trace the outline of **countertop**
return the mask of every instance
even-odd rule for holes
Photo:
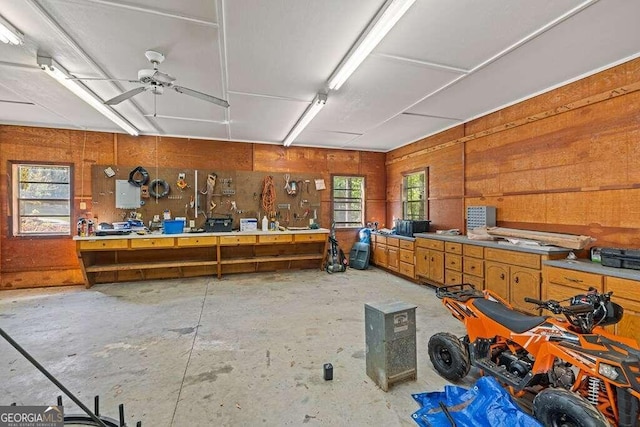
[[[150,238],[168,238],[193,237],[193,238],[209,236],[253,235],[271,235],[304,234],[325,234],[330,233],[328,229],[321,228],[317,229],[294,230],[276,231],[262,231],[260,230],[239,232],[241,231],[221,232],[194,232],[171,234],[165,234],[157,232],[142,234],[138,234],[134,231],[129,234],[121,235],[93,236],[82,237],[74,235],[73,240],[82,241],[90,241],[112,239],[127,239]]]
[[[375,231],[370,234],[375,235],[386,237],[390,237],[397,238],[403,240],[411,241],[415,241],[415,238],[413,237],[404,236],[395,234],[384,233],[376,232]]]
[[[601,265],[601,264],[592,262],[588,260],[579,259],[577,260],[555,260],[543,261],[543,265],[562,268],[596,274],[640,281],[640,271],[628,269],[607,267]]]
[[[569,253],[570,249],[553,246],[516,245],[505,241],[495,241],[473,240],[463,235],[448,235],[432,233],[418,233],[413,236],[419,238],[425,238],[460,243],[469,244],[492,248],[539,254],[544,255],[548,254]]]

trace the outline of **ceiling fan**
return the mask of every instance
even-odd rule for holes
[[[151,50],[145,52],[146,57],[151,63],[154,69],[143,69],[138,71],[138,80],[121,80],[144,85],[125,92],[104,102],[107,105],[116,105],[138,94],[146,91],[150,91],[155,95],[161,95],[165,88],[172,89],[179,93],[191,96],[216,104],[225,108],[229,107],[229,103],[223,99],[188,88],[180,86],[174,84],[176,78],[158,69],[159,64],[163,62],[165,58],[164,54]],[[121,79],[81,79],[84,80],[119,80]]]

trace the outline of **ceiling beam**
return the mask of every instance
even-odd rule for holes
[[[221,88],[225,99],[229,100],[228,87],[228,63],[226,41],[225,11],[224,6],[224,0],[216,0],[216,13],[219,21],[218,32],[218,49],[220,58],[221,80]],[[224,115],[225,115],[227,139],[231,141],[231,106],[224,109]]]
[[[400,56],[381,53],[374,53],[369,56],[389,59],[400,62],[413,64],[418,65],[437,70],[442,70],[449,71],[462,74],[467,74],[470,70],[452,66],[409,58]]]
[[[112,0],[84,0],[87,2],[118,8],[156,15],[189,22],[216,28],[218,27],[218,23],[197,18],[168,11],[148,7],[144,7],[130,3]],[[65,0],[53,0],[56,1],[67,1]]]

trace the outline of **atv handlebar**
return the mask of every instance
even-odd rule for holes
[[[574,304],[566,306],[562,306],[557,300],[550,300],[544,301],[537,299],[526,297],[525,296],[524,301],[530,303],[537,304],[540,308],[547,309],[555,314],[576,315],[589,313],[594,311],[594,305],[584,303],[578,304]],[[608,293],[602,294],[596,293],[597,298],[606,300],[608,301],[613,291]]]

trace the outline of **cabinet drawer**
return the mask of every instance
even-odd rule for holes
[[[414,249],[414,242],[412,241],[404,240],[400,240],[400,248],[413,251]]]
[[[466,244],[464,245],[463,246],[463,255],[466,257],[483,258],[484,256],[484,247],[480,246]]]
[[[443,251],[444,249],[444,243],[443,241],[427,239],[419,238],[416,241],[417,246],[436,250]]]
[[[475,258],[464,257],[463,264],[463,271],[466,275],[470,275],[482,278],[484,277],[484,260]]]
[[[552,299],[558,301],[566,300],[574,296],[579,294],[584,293],[584,291],[562,285],[560,285],[553,283],[549,283],[544,285],[543,284],[542,295],[542,299],[545,300]],[[549,314],[548,310],[545,314]]]
[[[640,282],[633,280],[607,276],[609,277],[605,277],[605,292],[613,291],[613,297],[614,303],[619,298],[623,298],[627,300],[635,301],[640,304]],[[640,307],[634,310],[640,311]]]
[[[405,263],[407,263],[413,265],[414,263],[414,253],[412,250],[400,249],[399,260]]]
[[[217,246],[217,236],[205,236],[203,237],[183,237],[177,238],[177,247],[185,247],[206,246]]]
[[[387,241],[386,242],[387,246],[399,247],[399,245],[400,239],[393,237],[387,237]]]
[[[219,245],[233,245],[252,244],[256,244],[256,235],[245,236],[235,235],[230,236],[219,236]]]
[[[445,251],[450,253],[461,254],[462,254],[462,244],[458,243],[450,242],[446,242],[445,245]]]
[[[414,274],[414,266],[415,265],[404,262],[400,262],[399,272],[403,275],[409,277],[413,279],[415,277]]]
[[[174,247],[174,238],[141,238],[137,239],[131,239],[131,248],[163,248]]]
[[[376,235],[376,240],[375,240],[377,244],[386,244],[387,240],[387,237],[385,236],[380,235]]]
[[[329,237],[325,234],[321,234],[315,233],[313,234],[294,234],[293,236],[294,242],[321,242],[326,241]]]
[[[462,282],[462,274],[459,272],[449,270],[445,270],[445,283],[448,284],[461,284]]]
[[[111,239],[107,240],[93,240],[79,241],[79,250],[102,250],[123,249],[127,249],[129,240],[125,239]]]
[[[545,267],[545,277],[548,283],[553,283],[584,291],[588,290],[589,287],[594,287],[601,293],[603,289],[602,276],[595,274],[561,268],[549,267]],[[575,292],[573,289],[571,292]]]
[[[288,243],[292,242],[292,235],[288,234],[276,234],[272,235],[259,235],[258,238],[258,243],[262,244],[267,243]]]
[[[449,253],[445,253],[445,268],[447,269],[456,271],[461,272],[462,270],[462,257],[459,255],[457,255]]]
[[[537,269],[541,269],[540,255],[534,254],[489,248],[485,248],[484,254],[486,259],[514,265]]]
[[[463,279],[464,283],[468,283],[472,285],[477,289],[479,290],[483,290],[484,288],[484,279],[479,277],[463,274]]]

